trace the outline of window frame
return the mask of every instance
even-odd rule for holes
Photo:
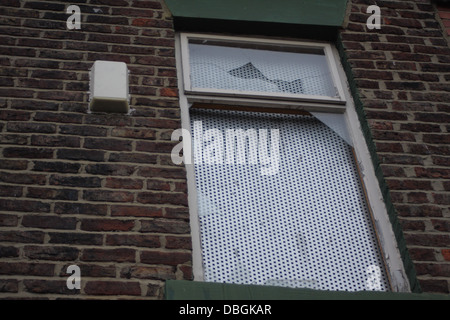
[[[231,110],[235,106],[241,106],[245,108],[260,108],[291,112],[312,112],[343,113],[346,119],[348,132],[352,140],[354,153],[374,228],[378,237],[379,248],[382,254],[392,292],[411,292],[410,286],[398,247],[397,242],[388,213],[376,175],[372,159],[362,131],[359,119],[357,115],[344,70],[340,62],[338,51],[331,43],[294,41],[290,40],[257,38],[251,37],[185,33],[176,33],[176,56],[182,128],[190,131],[190,118],[189,109],[195,103],[229,106]],[[340,96],[339,102],[334,99],[320,99],[308,97],[280,97],[276,94],[267,96],[243,93],[238,95],[226,92],[222,92],[190,90],[189,67],[189,56],[186,55],[189,38],[202,39],[212,39],[219,41],[255,42],[260,44],[308,46],[324,48],[332,76]],[[185,164],[187,176],[188,198],[192,242],[193,266],[194,281],[204,281],[203,260],[198,210],[196,180],[192,158],[190,164]]]
[[[285,47],[287,46],[299,48],[306,47],[304,48],[323,50],[331,75],[331,79],[335,87],[337,97],[329,97],[316,95],[279,93],[265,92],[241,91],[221,89],[199,88],[193,88],[190,77],[190,67],[189,40],[203,40],[227,43],[249,43],[248,38],[240,37],[231,37],[225,36],[184,33],[180,35],[181,52],[183,73],[184,93],[188,95],[220,96],[225,97],[238,96],[242,98],[260,98],[281,101],[279,100],[313,102],[326,104],[345,105],[346,101],[342,84],[339,78],[330,43],[319,42],[315,43],[311,42],[282,41],[283,40],[252,38],[251,42],[255,44],[265,45],[271,47]]]

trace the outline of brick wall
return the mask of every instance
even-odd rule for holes
[[[442,26],[448,36],[450,36],[450,1],[440,1],[442,2],[438,2],[437,9],[439,17],[441,20]]]
[[[81,30],[66,30],[66,1],[48,1],[2,0],[0,9],[0,297],[150,298],[161,298],[165,279],[191,279],[191,249],[186,190],[185,169],[171,164],[171,131],[181,127],[177,93],[172,20],[162,1],[126,0],[73,0],[82,10]],[[427,0],[405,1],[352,0],[348,25],[340,36],[351,83],[360,112],[367,120],[368,135],[386,183],[386,199],[391,200],[423,291],[448,293],[450,283],[450,134],[450,48],[437,17],[436,7]],[[130,71],[131,115],[87,114],[89,69],[96,59],[126,62]],[[383,23],[380,30],[368,30],[365,25],[368,15],[365,8],[372,4],[380,5]],[[73,263],[81,267],[82,285],[80,291],[66,288],[67,267]]]
[[[184,168],[172,165],[170,154],[173,144],[170,139],[173,130],[181,127],[177,95],[174,50],[174,32],[169,14],[159,1],[89,0],[70,2],[79,5],[82,13],[81,30],[67,30],[66,1],[32,1],[2,0],[0,8],[0,144],[0,297],[30,297],[43,296],[51,298],[60,296],[161,298],[164,279],[191,279],[191,257],[185,174]],[[89,68],[96,59],[126,62],[130,71],[131,115],[87,114]],[[70,290],[66,288],[67,268],[71,263],[81,267],[82,285],[81,290]]]
[[[381,171],[385,179],[388,200],[392,201],[395,213],[401,225],[402,233],[422,289],[426,292],[449,293],[450,275],[450,139],[450,48],[437,17],[435,6],[427,0],[405,1],[387,1],[353,0],[347,29],[341,33],[342,44],[351,69],[349,73],[360,108],[368,122],[368,133],[371,137]],[[381,8],[381,29],[368,30],[365,24],[367,19],[366,8],[374,3]]]

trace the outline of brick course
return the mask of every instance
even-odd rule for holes
[[[353,0],[349,20],[352,27],[342,31],[341,38],[345,53],[352,68],[351,72],[362,107],[361,112],[366,120],[368,128],[391,199],[422,290],[428,292],[449,293],[450,279],[447,249],[450,245],[450,235],[447,227],[450,216],[447,185],[449,177],[449,100],[448,90],[450,86],[448,74],[450,70],[450,47],[444,31],[436,18],[442,11],[429,1],[375,1]],[[381,30],[367,30],[363,18],[367,5],[375,4],[381,7]]]
[[[0,54],[0,140],[1,144],[0,179],[0,297],[45,298],[65,297],[162,298],[164,279],[192,279],[190,236],[187,208],[185,168],[173,165],[164,158],[175,144],[169,140],[171,129],[180,127],[174,53],[174,32],[170,16],[160,1],[87,1],[75,1],[82,11],[82,30],[66,30],[66,1],[2,1],[0,12],[2,16]],[[125,61],[130,70],[131,115],[103,115],[87,113],[89,70],[95,59]],[[67,268],[71,263],[81,267],[82,285],[81,290],[68,290],[66,286]]]
[[[66,1],[30,1],[4,0],[0,6],[0,210],[0,298],[99,298],[162,299],[165,279],[192,279],[190,233],[185,168],[171,164],[169,153],[175,144],[170,141],[170,133],[181,126],[175,63],[174,32],[172,20],[162,1],[114,0],[76,0],[82,11],[82,30],[66,30]],[[386,186],[423,292],[450,293],[450,197],[450,89],[450,47],[442,26],[446,26],[448,15],[427,0],[352,0],[347,27],[340,32],[341,44],[346,57],[366,132],[371,139]],[[127,62],[130,71],[131,115],[87,113],[89,69],[96,59]],[[80,290],[68,290],[65,283],[67,266],[77,264],[81,267],[82,285]],[[368,17],[365,9],[373,3],[381,7],[382,23],[380,30],[368,30],[365,24]]]

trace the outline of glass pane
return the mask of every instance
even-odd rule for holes
[[[388,282],[354,159],[351,147],[330,128],[312,116],[282,115],[229,111],[191,109],[191,117],[195,156],[195,171],[198,194],[199,216],[203,259],[206,281],[301,287],[325,290],[388,290]]]
[[[235,47],[193,43],[189,43],[191,82],[193,89],[215,89],[239,91],[258,93],[300,94],[332,97],[336,97],[336,92],[323,50],[310,50],[303,52],[275,51],[276,50]]]

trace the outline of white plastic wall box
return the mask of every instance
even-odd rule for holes
[[[118,62],[97,60],[99,61],[95,61],[90,71],[90,94],[89,111],[94,112],[123,113],[129,113],[129,72],[127,66],[124,62]]]

